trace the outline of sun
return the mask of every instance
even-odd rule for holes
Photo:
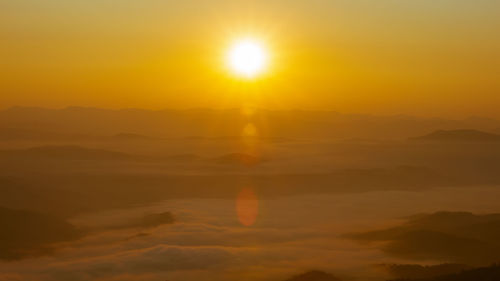
[[[253,78],[265,71],[268,64],[268,51],[260,41],[252,38],[246,38],[235,41],[229,50],[227,60],[228,58],[228,64],[231,70],[237,75],[246,78]]]

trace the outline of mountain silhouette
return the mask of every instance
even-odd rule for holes
[[[493,141],[500,141],[500,135],[471,129],[462,129],[460,130],[438,130],[426,135],[418,137],[412,138],[413,140],[432,141]]]
[[[71,224],[63,220],[37,212],[21,210],[17,210],[0,207],[0,227],[2,230],[0,233],[0,259],[13,260],[31,256],[37,256],[49,253],[52,249],[51,245],[54,243],[73,240],[81,237],[82,233]]]
[[[199,160],[201,159],[201,157],[195,154],[191,153],[185,153],[183,154],[176,154],[165,157],[166,160],[180,162],[189,162]]]
[[[217,164],[238,165],[243,165],[250,166],[259,164],[264,160],[259,157],[243,153],[229,153],[213,159]]]
[[[475,265],[482,265],[500,260],[500,214],[491,214],[477,215],[465,212],[438,212],[436,213],[412,216],[402,225],[380,230],[350,234],[346,236],[355,240],[369,242],[380,241],[387,242],[380,248],[386,253],[396,257],[418,260],[437,260]]]
[[[62,160],[93,160],[97,161],[112,160],[118,161],[131,160],[136,160],[141,159],[141,156],[107,150],[87,148],[85,147],[73,145],[48,145],[46,146],[39,146],[26,149],[16,150],[6,150],[0,151],[0,155],[4,157],[10,157],[18,159],[22,158],[37,159]]]
[[[431,278],[405,279],[396,279],[390,281],[496,281],[500,280],[500,265],[493,265],[489,267],[484,267],[467,270],[458,273],[445,275],[440,276]]]
[[[131,133],[119,133],[114,135],[111,137],[115,140],[150,140],[155,139],[155,138],[144,135]]]
[[[313,270],[315,271],[310,271],[293,277],[286,280],[284,281],[339,281],[341,280],[332,275],[324,272],[323,271]]]
[[[280,138],[406,138],[439,129],[455,130],[462,128],[471,128],[479,130],[493,130],[500,127],[500,121],[481,118],[470,118],[462,120],[454,120],[435,118],[420,118],[402,115],[382,116],[363,114],[343,114],[331,111],[283,110],[270,110],[260,109],[255,111],[251,117],[243,115],[240,109],[147,110],[137,109],[126,109],[116,110],[82,107],[69,107],[61,109],[51,109],[32,107],[13,107],[5,110],[0,110],[0,128],[13,128],[27,130],[37,130],[65,134],[78,134],[98,136],[107,136],[130,132],[134,134],[155,137],[185,137],[189,136],[214,137],[241,136],[241,130],[251,122],[256,128],[266,128],[259,130],[259,138],[272,140]],[[213,124],[223,124],[218,127]]]
[[[445,263],[441,264],[431,265],[407,264],[381,264],[376,267],[388,272],[392,276],[396,278],[404,279],[404,278],[408,279],[415,278],[421,279],[426,278],[430,278],[458,273],[467,270],[471,269],[471,267],[467,265],[463,264],[449,263]]]

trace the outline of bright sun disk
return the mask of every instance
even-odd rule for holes
[[[230,48],[228,56],[228,62],[230,67],[237,75],[242,76],[248,78],[252,78],[256,76],[264,71],[268,61],[268,56],[267,52],[263,46],[259,41],[251,39],[244,39],[238,41]]]

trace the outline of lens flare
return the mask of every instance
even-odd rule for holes
[[[237,197],[236,204],[236,212],[239,220],[242,225],[247,226],[251,226],[256,222],[258,214],[259,208],[259,204],[258,199],[253,189],[249,188],[245,188],[240,191]]]

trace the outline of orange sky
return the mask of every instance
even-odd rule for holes
[[[129,107],[151,108],[236,107],[246,104],[269,108],[330,109],[345,112],[392,114],[401,113],[423,115],[463,117],[469,115],[482,115],[500,117],[497,107],[500,101],[500,19],[497,15],[500,5],[498,1],[435,0],[407,1],[384,0],[244,1],[203,1],[199,0],[171,1],[148,0],[138,1],[89,0],[85,1],[39,0],[14,1],[8,0],[0,3],[0,107],[27,105],[58,107],[73,105],[114,108]],[[263,40],[272,51],[271,70],[255,82],[240,82],[227,71],[224,59],[227,47],[234,39],[249,34]]]

